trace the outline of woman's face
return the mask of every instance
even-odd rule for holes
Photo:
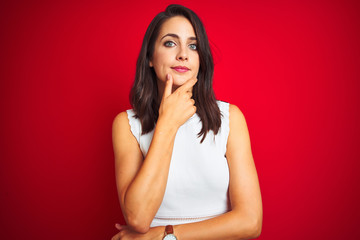
[[[183,84],[191,78],[196,78],[199,70],[199,57],[197,49],[197,42],[194,30],[190,22],[184,17],[180,16],[176,16],[169,19],[162,24],[158,37],[155,43],[154,52],[150,63],[150,67],[153,67],[157,76],[159,91],[163,88],[166,77],[167,74],[171,74],[173,78],[173,89],[175,89]]]

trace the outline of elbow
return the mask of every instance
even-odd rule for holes
[[[252,230],[252,238],[258,238],[261,234],[262,228],[261,224],[259,224],[255,226],[254,227]]]
[[[235,238],[240,240],[247,239],[255,239],[259,237],[261,233],[262,229],[262,217],[256,216],[248,216],[241,221],[237,223],[238,225],[242,227],[239,227]]]
[[[254,239],[259,237],[261,233],[262,229],[262,218],[260,217],[255,217],[257,218],[253,218],[249,221],[248,232],[248,239]]]
[[[148,216],[150,214],[142,214],[143,211],[136,209],[129,208],[125,207],[128,206],[124,204],[123,215],[125,219],[127,226],[132,230],[138,233],[144,234],[148,232],[150,229],[150,225],[152,221],[152,220],[153,219]]]
[[[139,233],[144,234],[148,232],[150,228],[150,223],[148,223],[143,219],[139,218],[135,218],[129,217],[127,219],[127,223],[130,228],[135,231]]]

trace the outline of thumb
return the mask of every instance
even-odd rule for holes
[[[163,95],[163,98],[165,98],[171,95],[172,91],[173,79],[171,75],[169,74],[167,74],[166,77],[166,82]]]

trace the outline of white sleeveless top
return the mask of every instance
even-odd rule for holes
[[[181,224],[200,221],[220,215],[230,210],[230,204],[228,195],[229,177],[229,172],[227,160],[225,155],[228,136],[229,134],[229,104],[221,101],[217,101],[219,107],[222,115],[221,119],[222,121],[218,134],[214,136],[213,132],[209,131],[203,143],[200,143],[202,137],[197,136],[202,127],[201,121],[196,113],[178,129],[175,139],[171,160],[167,184],[162,203],[150,227]],[[127,110],[127,112],[132,134],[136,137],[143,155],[145,157],[148,151],[153,135],[154,131],[141,136],[141,125],[140,120],[134,117],[135,114],[133,110]]]

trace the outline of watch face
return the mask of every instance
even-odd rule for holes
[[[164,240],[176,240],[178,239],[174,236],[176,235],[170,234],[166,235],[163,239]]]

